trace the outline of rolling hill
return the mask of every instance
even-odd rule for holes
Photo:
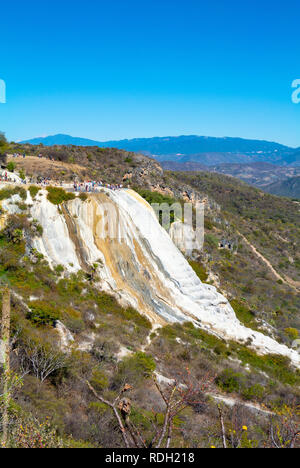
[[[191,136],[140,138],[128,140],[112,141],[103,142],[59,134],[58,135],[36,138],[22,142],[37,145],[42,144],[46,146],[61,145],[92,146],[108,147],[122,149],[127,151],[138,152],[154,157],[160,161],[195,162],[207,165],[211,165],[227,163],[234,163],[239,164],[255,162],[259,161],[282,165],[300,165],[300,151],[277,143],[260,140],[251,140],[239,138],[231,138],[227,137],[221,138],[191,135]]]
[[[300,167],[285,166],[281,166],[263,162],[248,163],[242,164],[222,164],[211,166],[206,166],[202,164],[194,162],[186,162],[164,161],[161,164],[164,170],[194,172],[205,171],[219,173],[237,178],[249,184],[260,188],[268,191],[268,187],[277,186],[276,184],[283,184],[282,186],[289,184],[288,180],[300,176]],[[281,194],[280,189],[278,194]]]

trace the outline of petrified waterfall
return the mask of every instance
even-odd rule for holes
[[[43,235],[32,240],[33,245],[49,262],[53,266],[60,264],[71,273],[81,270],[90,271],[96,268],[100,279],[98,288],[114,293],[121,303],[131,305],[150,319],[152,323],[162,325],[168,322],[178,322],[191,321],[196,325],[222,338],[252,343],[252,347],[262,353],[280,354],[289,356],[297,366],[300,362],[299,354],[272,339],[245,327],[238,321],[232,308],[225,297],[218,293],[213,286],[202,283],[164,229],[160,225],[150,205],[135,192],[130,190],[111,191],[104,189],[99,193],[90,194],[84,202],[78,197],[58,207],[47,201],[47,191],[40,191],[37,200],[31,200],[29,193],[27,202],[31,207],[31,215],[43,226]],[[6,204],[7,211],[13,209],[13,204]]]

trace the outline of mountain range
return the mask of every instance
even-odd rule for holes
[[[36,138],[21,142],[36,145],[43,144],[44,146],[63,145],[90,146],[108,147],[122,149],[127,151],[138,152],[153,157],[159,161],[194,162],[209,166],[219,164],[240,164],[258,162],[267,162],[278,165],[285,166],[300,166],[300,148],[295,149],[278,143],[260,140],[253,140],[227,137],[221,138],[191,135],[191,136],[140,138],[128,140],[114,140],[104,142],[82,138],[74,137],[62,134],[58,135]]]

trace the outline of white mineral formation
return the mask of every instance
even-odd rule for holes
[[[58,208],[48,201],[46,190],[34,201],[30,200],[32,217],[40,222],[43,228],[43,236],[33,240],[34,247],[43,254],[52,266],[60,264],[68,271],[75,272],[81,269],[88,271],[97,264],[98,273],[101,279],[100,288],[111,291],[125,304],[130,304],[150,319],[154,325],[162,325],[169,322],[178,322],[191,321],[197,326],[225,339],[251,343],[252,347],[262,354],[268,353],[286,355],[299,367],[300,355],[296,352],[268,337],[245,327],[239,322],[230,304],[213,286],[202,283],[164,229],[160,225],[150,205],[135,192],[130,190],[111,191],[104,189],[99,193],[91,194],[86,201],[81,201],[78,197]]]
[[[203,243],[204,239],[203,232],[204,234],[203,228],[194,229],[192,225],[187,223],[182,223],[181,221],[177,221],[173,223],[172,222],[169,232],[170,237],[179,250],[185,254],[185,255],[192,256],[194,250],[201,251],[203,247]]]

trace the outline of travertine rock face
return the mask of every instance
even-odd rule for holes
[[[177,221],[173,223],[172,222],[169,232],[170,237],[174,243],[182,253],[187,256],[192,257],[194,251],[201,251],[203,247],[204,237],[204,229],[200,227],[195,230],[191,224],[182,223],[181,221]]]
[[[31,214],[43,227],[43,237],[33,239],[33,247],[43,254],[52,266],[62,264],[69,272],[75,272],[81,269],[88,271],[97,264],[98,275],[102,278],[98,288],[114,293],[123,304],[130,304],[150,319],[153,324],[164,324],[170,322],[192,321],[195,325],[226,339],[241,341],[252,340],[252,347],[262,353],[282,354],[290,357],[296,366],[300,364],[300,357],[298,353],[257,332],[246,328],[238,321],[232,308],[228,302],[213,286],[202,283],[164,229],[160,226],[152,209],[136,192],[129,190],[112,191],[103,189],[100,193],[91,194],[86,202],[78,198],[68,202],[59,208],[51,204],[47,199],[47,192],[43,191],[36,201],[32,201],[28,195],[28,204],[32,205]]]

